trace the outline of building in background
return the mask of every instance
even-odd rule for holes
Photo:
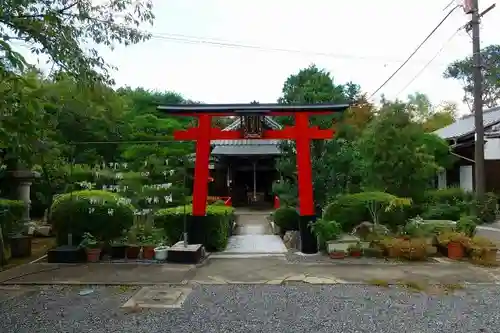
[[[474,180],[474,148],[476,136],[474,121],[474,115],[470,114],[460,119],[448,126],[433,132],[438,136],[448,141],[450,146],[450,150],[457,158],[454,166],[439,174],[437,184],[439,189],[454,186],[458,186],[467,191],[473,191],[475,187]],[[500,193],[500,107],[496,107],[484,111],[485,147],[485,167],[486,191]]]

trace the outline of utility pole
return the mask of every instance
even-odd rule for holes
[[[473,84],[474,82],[473,95],[474,100],[473,103],[476,135],[475,146],[475,191],[480,200],[484,197],[485,189],[485,170],[484,147],[485,143],[484,138],[483,105],[482,94],[483,90],[482,85],[482,66],[480,38],[480,20],[482,15],[479,12],[479,7],[478,0],[471,0],[471,6],[470,11],[472,15],[470,25],[472,32],[473,64]]]

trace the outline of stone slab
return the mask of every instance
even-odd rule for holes
[[[280,237],[276,235],[240,235],[236,236],[230,236],[229,243],[226,249],[223,253],[269,253],[287,253],[288,251],[286,247]]]
[[[189,288],[176,286],[171,286],[169,287],[143,287],[121,307],[124,308],[144,308],[159,309],[180,308],[193,289]]]

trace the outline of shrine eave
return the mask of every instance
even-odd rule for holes
[[[293,113],[327,113],[342,112],[349,108],[350,104],[303,104],[299,105],[294,104],[288,105],[271,103],[273,104],[186,104],[164,105],[157,106],[157,110],[162,112],[183,115],[192,115],[209,113],[215,115],[240,115],[251,114],[274,115],[283,115]]]

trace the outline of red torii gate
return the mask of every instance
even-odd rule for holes
[[[299,213],[301,217],[301,222],[302,251],[306,253],[316,252],[316,243],[308,245],[306,239],[310,232],[306,224],[316,216],[313,194],[310,141],[316,139],[332,139],[334,135],[334,129],[320,129],[316,126],[312,127],[309,124],[309,116],[345,111],[350,106],[347,104],[282,105],[276,104],[188,104],[184,105],[170,105],[158,106],[157,110],[172,115],[198,117],[198,127],[175,131],[174,140],[196,140],[196,154],[193,195],[193,217],[201,217],[206,215],[208,188],[207,181],[209,174],[210,140],[266,139],[296,140],[299,201]],[[262,135],[257,138],[244,137],[243,131],[237,130],[224,131],[211,126],[211,120],[213,116],[240,116],[243,115],[274,116],[295,116],[295,126],[287,126],[279,130],[263,130]]]

